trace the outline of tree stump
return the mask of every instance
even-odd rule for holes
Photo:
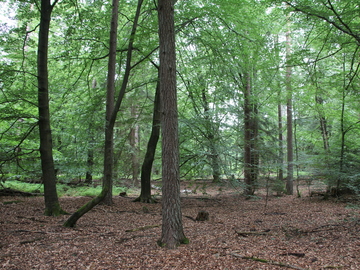
[[[209,219],[209,213],[207,211],[203,210],[202,210],[200,211],[199,211],[195,220],[198,221],[208,221]]]

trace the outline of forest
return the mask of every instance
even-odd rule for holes
[[[50,220],[72,228],[82,216],[91,224],[90,214],[96,220],[100,210],[112,212],[133,211],[129,198],[141,204],[141,212],[151,213],[161,206],[162,229],[157,244],[172,249],[195,238],[185,236],[181,208],[185,209],[201,194],[212,202],[214,196],[233,195],[246,205],[250,202],[268,205],[275,195],[288,207],[294,198],[312,200],[313,196],[333,200],[323,207],[340,207],[342,195],[351,195],[352,203],[358,204],[360,193],[360,94],[360,49],[360,5],[356,0],[213,0],[175,1],[117,0],[0,0],[0,118],[0,187],[2,194],[25,190],[25,185],[32,184],[37,188],[27,193],[45,198],[43,203],[34,198],[36,220],[52,224]],[[96,189],[96,193],[85,199],[62,194],[58,187]],[[358,227],[357,211],[347,214]],[[249,227],[242,237],[262,237],[260,233],[253,236]],[[286,267],[303,270],[290,260]],[[231,204],[233,200],[223,197],[224,205]],[[204,224],[213,221],[211,211]],[[278,269],[280,263],[262,269]],[[301,257],[302,252],[288,251],[297,257]],[[64,198],[77,200],[76,207]],[[22,206],[14,199],[10,207]],[[230,256],[248,259],[233,252]],[[289,234],[289,229],[280,228],[282,233]],[[191,201],[184,204],[183,195]],[[135,238],[120,238],[120,242]],[[281,210],[270,212],[284,214]],[[62,205],[70,205],[71,211]]]

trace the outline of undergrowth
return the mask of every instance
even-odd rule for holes
[[[73,196],[71,197],[80,196],[97,196],[101,191],[101,186],[94,187],[92,186],[71,186],[64,184],[57,184],[57,191],[59,197],[68,196]],[[27,183],[15,180],[11,180],[6,182],[2,184],[5,188],[9,188],[25,192],[34,193],[44,193],[44,188],[43,184],[35,183]],[[113,186],[113,195],[119,195],[120,192],[125,192],[129,189],[126,187],[119,187]]]

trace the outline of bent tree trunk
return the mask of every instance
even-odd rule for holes
[[[104,175],[103,179],[102,192],[96,197],[87,203],[71,215],[69,219],[68,218],[62,226],[69,227],[75,227],[77,220],[81,218],[81,217],[106,198],[109,200],[107,204],[112,204],[112,196],[110,196],[112,191],[112,186],[111,182],[112,174],[112,166],[108,167],[107,165],[108,163],[112,164],[113,154],[113,142],[111,130],[110,119],[114,106],[114,94],[115,76],[116,54],[116,48],[118,17],[118,8],[119,0],[113,0],[112,7],[112,14],[110,34],[109,54],[108,67],[107,88],[106,111],[105,136],[104,165]]]
[[[61,208],[58,199],[56,187],[56,176],[53,158],[52,145],[52,137],[50,123],[50,121],[48,79],[48,44],[51,15],[53,8],[57,1],[55,1],[53,5],[50,4],[50,0],[41,0],[41,14],[38,45],[37,68],[38,90],[38,107],[39,119],[40,149],[40,154],[42,171],[42,175],[44,186],[45,210],[45,215],[51,216],[51,215],[55,216],[66,213]]]
[[[66,227],[75,227],[77,220],[106,198],[111,199],[110,204],[112,201],[112,185],[113,163],[113,140],[112,140],[114,128],[115,120],[124,96],[130,74],[131,66],[132,51],[137,27],[138,20],[140,16],[140,12],[143,0],[138,0],[138,3],[130,37],[128,47],[125,71],[122,84],[116,102],[113,107],[109,105],[109,109],[112,108],[111,114],[107,115],[107,119],[105,129],[105,140],[104,163],[104,177],[102,191],[99,195],[75,212],[63,225]],[[118,16],[118,0],[113,0],[112,17],[110,36],[109,61],[109,73],[114,75],[108,75],[108,90],[112,79],[115,83],[116,45],[117,26]]]
[[[162,178],[163,185],[162,192],[162,233],[158,244],[171,249],[175,248],[182,243],[187,243],[188,241],[183,232],[182,217],[180,202],[180,183],[179,160],[178,135],[178,119],[177,104],[176,81],[176,64],[175,41],[174,10],[173,1],[165,0],[158,0],[158,10],[159,32],[160,47],[159,51],[160,63],[160,94],[162,110]]]
[[[106,104],[105,129],[104,159],[104,168],[102,188],[104,190],[108,190],[105,194],[103,199],[106,205],[110,205],[113,203],[112,198],[112,187],[113,165],[113,125],[111,122],[111,117],[114,110],[115,83],[116,67],[116,54],[117,38],[118,16],[118,10],[119,0],[113,0],[113,4],[111,24],[110,35],[109,51],[108,68],[107,81]]]
[[[151,203],[155,202],[151,196],[151,172],[155,154],[157,145],[159,138],[160,133],[161,115],[160,95],[160,91],[159,80],[157,83],[155,96],[153,113],[152,128],[150,137],[148,142],[147,149],[141,170],[141,191],[140,196],[133,201],[137,201],[145,203]]]

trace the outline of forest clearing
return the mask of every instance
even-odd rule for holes
[[[131,193],[126,197],[115,196],[113,206],[98,205],[80,220],[75,228],[66,228],[62,226],[67,216],[49,217],[43,215],[43,197],[0,197],[1,240],[0,245],[0,269],[7,269],[242,269],[360,269],[360,218],[359,206],[334,198],[325,201],[321,196],[309,196],[305,185],[300,187],[303,197],[291,196],[269,196],[267,200],[264,189],[251,199],[247,199],[237,190],[231,186],[208,185],[203,192],[192,193],[183,181],[182,190],[181,201],[184,230],[190,243],[173,250],[159,247],[157,241],[161,234],[161,203],[149,204],[134,202],[136,195]],[[63,208],[71,213],[88,201],[90,197],[61,197],[60,201]],[[209,221],[193,221],[200,210],[209,212]]]

